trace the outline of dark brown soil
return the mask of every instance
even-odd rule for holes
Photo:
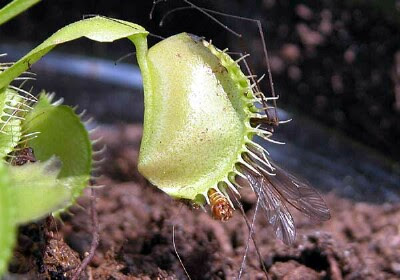
[[[237,277],[248,237],[248,231],[240,212],[236,211],[232,219],[225,223],[213,220],[204,210],[192,210],[150,185],[137,171],[137,159],[141,133],[141,126],[122,126],[99,130],[98,134],[103,136],[103,142],[108,146],[103,172],[105,176],[97,180],[97,184],[105,187],[96,190],[101,241],[94,258],[80,279],[187,279],[174,249],[172,235],[174,225],[176,248],[191,279],[233,279]],[[322,224],[312,222],[297,212],[293,211],[298,230],[297,242],[291,247],[286,246],[276,239],[262,215],[257,216],[255,232],[262,258],[271,279],[400,279],[400,205],[373,205],[365,203],[357,203],[329,194],[323,194],[331,210],[332,219]],[[18,249],[11,270],[21,274],[14,274],[17,279],[69,279],[89,249],[92,238],[92,228],[88,209],[90,200],[86,194],[79,202],[83,208],[73,207],[70,215],[63,215],[64,224],[56,226],[51,219],[21,228]],[[266,279],[255,250],[251,244],[242,279]],[[252,216],[255,205],[255,196],[249,189],[242,189],[242,202],[248,216]]]

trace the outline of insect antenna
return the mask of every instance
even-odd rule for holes
[[[116,65],[121,62],[130,57],[135,55],[136,53],[136,51],[132,52],[130,52],[117,59],[114,63],[114,65]]]
[[[156,7],[160,2],[166,2],[169,0],[153,0],[153,4],[149,14],[149,19],[152,20],[153,18],[153,14]]]
[[[159,25],[160,27],[164,25],[164,23],[165,19],[171,15],[173,13],[185,10],[192,10],[195,8],[191,7],[177,7],[179,8],[175,8],[171,10],[164,14],[159,23]]]
[[[208,9],[200,7],[187,0],[181,0],[188,5],[190,6],[186,7],[179,7],[171,10],[166,13],[162,18],[160,22],[160,26],[162,26],[165,19],[165,18],[178,11],[186,10],[190,9],[194,9],[205,15],[222,27],[231,33],[240,38],[243,36],[239,33],[230,28],[219,20],[210,14],[212,13],[217,14],[215,11]],[[151,19],[156,5],[157,5],[161,2],[168,2],[168,0],[162,1],[164,0],[153,1],[153,6],[151,10],[150,17]]]

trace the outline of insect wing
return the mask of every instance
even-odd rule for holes
[[[288,203],[311,219],[315,220],[324,221],[330,219],[330,213],[329,209],[320,195],[307,181],[301,180],[290,174],[272,162],[271,163],[275,170],[276,176],[266,176],[266,178],[274,188],[278,192],[282,199],[287,201]]]
[[[257,195],[261,208],[263,209],[268,221],[272,226],[277,237],[282,240],[285,244],[289,245],[293,243],[296,236],[296,232],[295,228],[294,221],[289,211],[285,205],[280,195],[276,190],[274,186],[263,176],[255,175],[248,173],[247,177],[251,186],[253,190]]]

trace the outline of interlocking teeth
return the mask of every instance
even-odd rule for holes
[[[244,134],[242,153],[238,155],[237,162],[233,167],[231,173],[227,175],[226,179],[216,185],[218,185],[222,183],[236,195],[240,195],[238,189],[244,187],[236,181],[236,176],[241,177],[245,182],[249,179],[244,175],[241,170],[243,168],[261,176],[261,172],[273,176],[275,169],[272,165],[268,157],[269,153],[264,147],[252,140],[253,136],[258,136],[269,142],[277,144],[283,144],[282,142],[272,139],[273,131],[263,127],[262,123],[270,126],[273,122],[267,114],[267,110],[274,110],[275,106],[268,104],[275,101],[280,97],[266,97],[265,94],[258,89],[258,84],[265,76],[265,74],[256,80],[257,76],[252,74],[245,76],[241,71],[238,63],[245,60],[250,54],[242,55],[238,60],[232,60],[225,50],[221,52],[209,42],[203,41],[204,46],[210,49],[210,51],[220,59],[222,65],[228,69],[231,73],[232,79],[236,81],[238,86],[241,90],[242,98],[247,102],[242,110],[247,116],[244,125],[248,131]],[[224,199],[231,201],[226,191],[222,194],[218,193],[218,197],[224,195]],[[207,203],[212,204],[212,201],[205,195]],[[216,189],[216,187],[211,187],[210,190]],[[250,80],[254,81],[251,84]]]

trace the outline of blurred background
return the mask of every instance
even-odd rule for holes
[[[280,164],[306,178],[323,191],[334,191],[340,195],[373,202],[400,202],[400,1],[389,0],[311,1],[268,0],[258,1],[222,0],[207,1],[192,0],[198,6],[240,16],[261,20],[270,57],[276,92],[280,97],[278,104],[282,118],[293,118],[292,123],[278,127],[276,139],[288,142],[287,147],[275,146],[267,147]],[[154,1],[105,1],[53,1],[45,0],[0,28],[0,53],[9,53],[8,59],[16,60],[64,25],[82,19],[83,15],[97,14],[131,21],[141,25],[154,34],[165,37],[184,31],[211,39],[216,46],[223,49],[227,47],[233,52],[251,53],[249,60],[253,72],[261,75],[267,71],[260,38],[256,24],[252,22],[217,16],[222,22],[244,36],[238,38],[195,9],[179,10],[164,17],[172,9],[188,6],[182,1],[161,1],[154,11],[152,20],[148,17]],[[134,50],[128,41],[124,40],[111,44],[102,44],[80,40],[58,48],[31,69],[38,74],[38,80],[35,84],[36,91],[45,88],[64,97],[67,104],[78,104],[103,124],[141,122],[143,117],[143,101],[140,76],[134,55],[120,62],[119,58]],[[269,82],[265,78],[261,85],[264,92],[270,94]],[[155,44],[160,40],[155,37],[149,37],[149,45]],[[161,19],[164,24],[159,26]]]

